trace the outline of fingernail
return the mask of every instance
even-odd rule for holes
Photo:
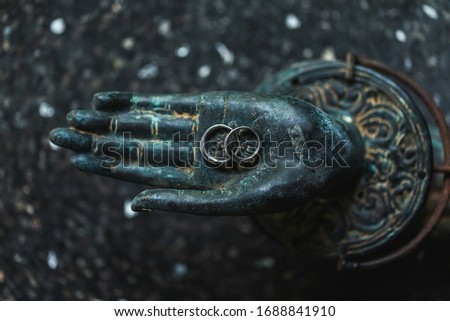
[[[97,132],[100,131],[107,131],[111,118],[108,116],[104,116],[98,115],[98,113],[94,111],[84,110],[74,110],[69,113],[66,118],[69,125],[84,130],[89,130],[87,131],[93,130]]]
[[[149,212],[154,211],[146,206],[145,201],[143,198],[143,194],[144,196],[146,191],[144,191],[138,195],[132,200],[131,205],[131,209],[136,212],[139,212],[144,211]]]
[[[76,126],[76,125],[84,122],[86,118],[85,115],[86,115],[85,111],[81,110],[73,110],[67,114],[66,119],[69,125],[73,125]]]
[[[132,94],[127,92],[104,92],[100,93],[94,94],[94,98],[93,102],[96,109],[101,110],[118,111],[122,111],[128,109],[131,105]]]
[[[61,147],[70,149],[77,152],[85,152],[90,151],[92,143],[92,139],[91,135],[83,134],[68,128],[56,128],[49,133],[49,138],[51,142]]]

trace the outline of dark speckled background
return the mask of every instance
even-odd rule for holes
[[[0,0],[0,285],[0,299],[9,299],[273,299],[450,299],[450,231],[430,239],[417,251],[401,261],[376,270],[347,273],[338,273],[333,262],[314,261],[288,252],[269,239],[253,225],[249,218],[211,218],[166,214],[142,214],[132,217],[125,206],[143,187],[78,172],[69,162],[69,151],[57,150],[48,143],[47,134],[52,128],[65,125],[65,114],[72,109],[88,107],[95,91],[124,90],[146,92],[197,92],[211,90],[251,90],[268,75],[298,60],[323,57],[342,57],[349,50],[377,59],[408,73],[425,86],[444,110],[449,112],[450,95],[448,78],[450,66],[450,4],[447,0],[405,1],[175,1],[24,1]]]

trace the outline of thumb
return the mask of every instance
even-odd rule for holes
[[[219,190],[192,190],[170,189],[149,189],[144,191],[133,199],[131,206],[133,211],[164,211],[185,213],[199,215],[247,215],[241,209],[232,192],[227,192]]]

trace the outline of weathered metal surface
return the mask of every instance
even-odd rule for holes
[[[344,117],[349,117],[359,131],[365,143],[365,163],[362,178],[352,193],[342,197],[320,197],[293,211],[257,218],[260,224],[284,243],[294,248],[312,251],[327,256],[345,256],[353,254],[366,254],[390,241],[400,234],[420,210],[428,192],[432,165],[431,145],[427,127],[420,113],[406,93],[391,80],[372,70],[359,66],[355,66],[350,77],[345,62],[331,62],[317,61],[297,64],[279,73],[261,85],[258,91],[280,95],[289,95],[309,101],[328,113],[335,113],[336,110],[345,112]]]
[[[50,139],[56,144],[73,150],[77,153],[71,160],[81,170],[148,185],[152,187],[139,195],[131,202],[134,210],[162,210],[202,215],[258,215],[293,209],[309,201],[325,191],[343,194],[345,190],[341,183],[344,179],[358,181],[361,172],[363,147],[359,135],[351,125],[344,121],[337,120],[309,103],[295,98],[240,92],[215,92],[198,95],[164,95],[160,96],[109,92],[95,95],[94,110],[79,110],[71,112],[67,118],[70,128],[55,129],[50,134]],[[213,164],[202,156],[199,148],[201,139],[210,128],[219,124],[233,128],[251,128],[247,131],[261,139],[261,147],[246,166],[226,168]],[[310,142],[320,143],[324,148],[304,148]],[[346,161],[345,167],[335,161],[337,156]],[[318,160],[330,166],[317,167],[314,163]],[[336,141],[348,142],[336,149]]]
[[[340,257],[344,265],[346,256],[365,255],[385,249],[386,244],[394,245],[404,238],[406,231],[419,235],[390,256],[400,255],[409,249],[437,223],[443,206],[429,200],[425,208],[436,206],[435,214],[426,223],[427,215],[418,215],[425,203],[433,173],[432,145],[427,125],[412,99],[402,87],[385,74],[396,78],[396,74],[355,64],[355,57],[350,55],[346,62],[315,61],[296,64],[265,81],[255,92],[212,92],[199,95],[149,95],[115,92],[98,93],[94,98],[94,110],[79,110],[70,113],[67,118],[70,127],[51,131],[50,138],[55,144],[74,150],[73,162],[81,170],[148,185],[152,187],[136,197],[131,204],[134,210],[160,210],[203,215],[255,215],[258,224],[287,246],[329,257]],[[399,82],[413,90],[423,100],[427,100],[407,79]],[[444,186],[444,198],[448,199],[447,180],[437,184]],[[444,164],[434,170],[447,172]],[[385,258],[365,262],[369,266]],[[336,141],[345,143],[336,150]],[[411,228],[415,224],[420,229],[416,232]],[[336,156],[345,162],[336,161]]]
[[[420,224],[416,224],[416,228],[409,232],[409,237],[397,244],[390,244],[390,249],[383,254],[370,258],[342,258],[339,262],[340,266],[344,268],[353,268],[357,267],[370,268],[391,262],[409,253],[417,247],[433,230],[440,223],[444,213],[447,208],[450,197],[450,130],[445,121],[444,116],[432,97],[425,91],[423,87],[406,75],[391,68],[377,61],[361,57],[355,57],[352,53],[346,56],[351,59],[356,63],[379,72],[393,79],[415,97],[417,102],[421,105],[421,112],[428,114],[427,125],[432,137],[433,161],[433,168],[434,172],[430,186],[430,191],[427,199],[420,214],[416,219]],[[441,228],[445,224],[445,220],[442,220]]]

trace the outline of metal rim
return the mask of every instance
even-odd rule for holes
[[[424,154],[420,158],[424,163],[419,167],[427,173],[426,180],[420,179],[421,190],[417,190],[417,184],[413,184],[417,194],[408,199],[407,206],[403,203],[400,210],[403,214],[400,219],[393,221],[385,219],[383,225],[378,225],[368,233],[361,233],[362,229],[355,228],[359,234],[346,232],[346,236],[334,244],[339,246],[331,246],[331,252],[328,248],[321,248],[324,243],[318,242],[314,245],[310,246],[308,250],[313,250],[325,257],[354,258],[359,258],[381,249],[387,244],[398,238],[401,232],[407,228],[415,215],[412,215],[419,212],[428,193],[430,179],[433,175],[431,158],[426,161],[426,155],[431,155],[431,143],[428,136],[428,127],[419,110],[399,82],[374,69],[359,65],[351,65],[350,80],[348,71],[349,65],[341,61],[317,61],[317,63],[310,64],[305,62],[296,65],[294,70],[290,75],[281,77],[275,85],[282,93],[289,92],[293,89],[298,88],[326,80],[333,79],[343,80],[350,85],[354,84],[365,83],[376,86],[377,90],[394,99],[406,121],[414,123],[409,127],[418,135],[417,129],[423,131],[422,145]],[[345,221],[347,219],[358,224],[353,215],[347,208],[341,213],[336,213],[340,217],[342,213]],[[371,191],[370,186],[376,187],[379,182],[370,180],[370,185],[362,184],[362,191]],[[353,193],[348,204],[357,203],[357,195]],[[372,171],[366,171],[363,181],[369,179]],[[333,107],[327,108],[327,103],[321,106],[326,111],[331,111]],[[404,112],[413,112],[406,118]],[[322,203],[318,201],[316,210]],[[364,159],[369,160],[365,153]],[[297,98],[304,99],[300,96],[296,95]],[[382,205],[384,209],[390,207]],[[340,205],[345,203],[337,201]],[[297,78],[298,82],[292,80]],[[335,205],[330,208],[335,209]]]
[[[408,240],[404,240],[402,244],[398,244],[390,248],[384,247],[384,254],[379,254],[375,257],[369,258],[363,253],[346,254],[342,253],[341,259],[338,263],[340,268],[355,268],[360,267],[364,268],[375,267],[389,262],[411,251],[431,232],[433,228],[439,221],[447,206],[450,195],[450,138],[449,129],[443,118],[442,113],[438,108],[431,97],[425,92],[421,86],[403,74],[393,71],[388,67],[375,61],[363,58],[358,58],[354,55],[348,55],[346,64],[341,63],[341,71],[345,79],[351,81],[355,78],[355,74],[359,68],[364,68],[373,71],[390,78],[392,83],[415,95],[416,101],[421,101],[426,106],[421,110],[416,110],[423,115],[424,109],[430,113],[434,122],[438,128],[443,146],[444,162],[438,166],[430,161],[429,172],[430,176],[434,177],[439,173],[444,173],[442,180],[442,190],[439,196],[439,199],[434,208],[422,214],[423,221],[414,235]],[[281,94],[293,87],[302,84],[302,80],[294,80],[298,73],[306,70],[310,70],[307,63],[299,63],[294,65],[287,71],[284,74],[280,73],[264,82],[258,87],[258,91],[265,93],[276,94]],[[330,62],[315,62],[322,67]],[[272,231],[266,226],[264,229],[269,233]],[[267,222],[260,221],[260,225],[264,226]],[[273,91],[274,86],[278,91]]]
[[[393,70],[378,61],[356,56],[352,54],[347,54],[348,76],[353,73],[354,64],[358,64],[378,71],[391,77],[407,87],[421,99],[433,118],[439,131],[443,145],[444,163],[441,167],[434,165],[434,173],[444,173],[444,177],[442,189],[439,197],[439,201],[428,221],[416,236],[398,249],[380,258],[364,261],[348,261],[342,260],[339,264],[341,268],[359,268],[357,267],[370,268],[375,267],[392,261],[410,252],[417,247],[439,222],[448,204],[450,196],[450,131],[446,123],[442,112],[428,93],[416,82],[404,74]]]

